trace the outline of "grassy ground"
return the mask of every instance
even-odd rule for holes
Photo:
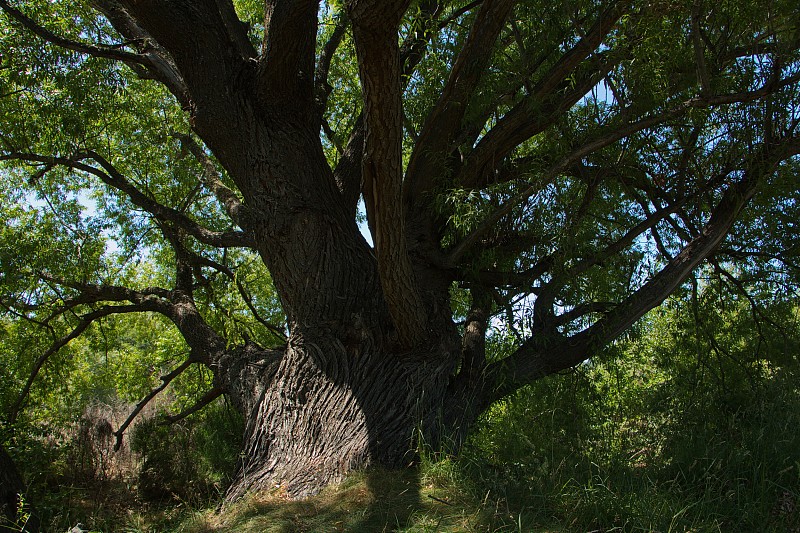
[[[527,475],[516,475],[445,458],[437,461],[427,461],[417,469],[402,471],[371,470],[353,475],[342,484],[330,487],[317,496],[302,501],[290,501],[278,492],[256,495],[223,509],[185,510],[170,516],[150,513],[128,517],[124,526],[115,530],[131,532],[169,531],[187,533],[233,532],[254,533],[377,532],[609,532],[613,531],[708,532],[800,532],[800,514],[796,508],[798,486],[783,488],[768,480],[740,480],[732,485],[726,472],[713,473],[714,465],[707,465],[712,471],[699,472],[694,484],[688,485],[685,479],[662,481],[653,479],[645,472],[616,472],[593,464],[582,478],[564,463],[537,480],[526,479]],[[789,469],[797,479],[796,465]]]
[[[191,533],[226,532],[278,533],[323,532],[482,532],[677,531],[716,532],[739,531],[789,532],[798,530],[797,516],[775,516],[760,524],[734,524],[727,517],[708,512],[714,502],[702,501],[684,505],[680,496],[671,496],[659,490],[649,493],[627,494],[612,507],[631,513],[608,516],[609,506],[602,500],[617,497],[610,492],[608,496],[591,503],[591,495],[570,502],[575,506],[562,516],[546,516],[534,509],[524,508],[518,512],[508,507],[503,500],[480,499],[451,487],[430,486],[415,488],[410,475],[394,475],[377,474],[383,484],[378,488],[372,488],[376,474],[359,475],[340,486],[328,489],[316,497],[301,501],[288,501],[279,494],[253,496],[221,512],[213,510],[187,511],[166,520],[154,520],[155,514],[131,515],[115,531],[169,531]],[[599,511],[596,517],[588,516],[589,506]]]
[[[317,496],[303,501],[287,501],[280,493],[268,494],[252,497],[218,513],[207,511],[188,518],[178,529],[194,533],[232,531],[247,533],[266,532],[275,533],[333,531],[347,532],[418,531],[487,531],[491,517],[466,495],[454,488],[428,484],[421,486],[417,471],[391,472],[379,469],[355,475],[340,485],[327,489]]]
[[[705,398],[689,388],[681,399],[672,384],[669,396],[651,383],[616,401],[606,389],[585,389],[597,381],[591,376],[575,376],[551,381],[492,408],[482,426],[458,456],[422,451],[420,464],[412,471],[364,471],[312,498],[291,502],[278,492],[254,496],[222,510],[185,507],[159,516],[149,513],[128,517],[119,531],[230,532],[605,532],[800,532],[800,397],[794,380],[770,382],[757,392],[734,396],[724,391]],[[625,406],[625,410],[614,410],[614,403]]]
[[[42,510],[44,530],[63,533],[80,521],[94,532],[156,533],[261,532],[562,532],[800,532],[800,395],[783,387],[774,396],[764,395],[728,412],[707,410],[699,403],[691,413],[671,404],[666,417],[652,410],[622,416],[583,409],[565,396],[575,384],[563,379],[551,393],[553,403],[542,403],[542,390],[533,389],[492,409],[481,428],[458,456],[423,451],[417,467],[401,471],[371,470],[354,474],[338,486],[331,486],[313,498],[292,502],[279,492],[255,495],[220,510],[222,486],[208,493],[210,485],[191,481],[197,472],[172,472],[184,476],[156,500],[148,499],[134,477],[110,476],[87,483],[79,477],[60,477],[40,486],[40,493],[31,499]],[[161,449],[148,456],[161,473],[176,459]],[[178,439],[175,453],[186,453],[187,442]]]

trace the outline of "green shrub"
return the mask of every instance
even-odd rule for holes
[[[138,490],[146,500],[162,500],[175,499],[196,504],[207,502],[211,498],[218,497],[227,486],[236,463],[242,431],[241,417],[223,402],[218,401],[197,415],[166,426],[160,416],[141,421],[132,432],[131,449],[140,455],[142,463],[138,476]]]

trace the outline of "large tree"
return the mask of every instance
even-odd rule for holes
[[[784,242],[794,240],[800,115],[800,9],[794,0],[756,2],[691,0],[546,2],[537,0],[90,0],[1,0],[3,31],[0,89],[3,198],[2,305],[6,321],[26,320],[52,337],[37,348],[8,417],[16,418],[46,361],[77,337],[120,313],[147,313],[165,316],[186,341],[188,357],[163,378],[163,386],[191,364],[206,365],[214,374],[214,387],[200,403],[225,393],[246,420],[242,461],[229,495],[282,484],[291,495],[307,494],[366,464],[407,465],[415,441],[460,443],[484,409],[533,381],[589,360],[683,283],[704,260],[734,272],[738,262],[763,262],[774,276],[792,264]],[[486,349],[497,327],[515,341],[509,351]],[[283,314],[269,314],[275,298]]]

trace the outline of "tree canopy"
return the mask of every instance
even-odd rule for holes
[[[228,393],[249,421],[244,447],[255,465],[241,491],[273,477],[302,493],[368,462],[398,463],[420,418],[425,432],[436,433],[437,416],[459,434],[489,405],[537,379],[580,364],[599,352],[703,268],[744,298],[794,299],[798,271],[798,158],[800,151],[800,9],[795,2],[622,1],[402,0],[194,0],[32,0],[25,3],[0,0],[0,162],[0,217],[0,331],[8,364],[3,403],[8,420],[15,420],[32,392],[45,392],[54,378],[43,371],[80,339],[99,344],[107,326],[120,336],[124,317],[142,313],[169,370],[163,385],[195,363],[210,368],[215,377],[200,402]],[[281,469],[265,458],[290,451],[307,465]],[[333,466],[308,466],[323,448],[338,458]],[[363,442],[346,438],[348,423],[365,428]],[[342,440],[320,444],[320,426]],[[491,349],[500,336],[511,348]],[[292,444],[276,445],[284,430]],[[333,382],[330,394],[315,379]]]

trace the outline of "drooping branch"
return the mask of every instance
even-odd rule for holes
[[[244,286],[240,279],[236,276],[235,280],[238,291],[248,309],[252,314],[254,319],[257,321],[279,339],[286,341],[287,339],[285,332],[260,315],[254,304],[251,295]]]
[[[121,448],[125,430],[126,430],[139,414],[149,403],[153,399],[162,391],[177,377],[197,361],[192,359],[192,355],[172,371],[160,377],[161,383],[147,394],[143,399],[139,401],[133,410],[117,430],[113,432],[116,439],[113,450],[117,451]]]
[[[220,387],[214,387],[203,395],[195,404],[179,413],[172,415],[164,415],[164,424],[172,424],[181,420],[201,410],[223,394],[224,394],[224,390]]]
[[[453,23],[466,14],[482,4],[484,0],[475,0],[449,13],[440,20],[436,20],[448,3],[437,0],[425,0],[419,4],[417,13],[412,22],[408,33],[400,48],[402,78],[404,87],[407,85],[416,69],[424,57],[430,43],[438,34],[437,33]]]
[[[0,0],[0,8],[21,25],[42,39],[58,47],[84,54],[109,59],[121,61],[127,64],[136,65],[148,65],[149,61],[147,57],[141,54],[126,51],[122,49],[130,43],[122,43],[118,45],[97,45],[76,41],[60,36],[41,25],[5,0]]]
[[[691,17],[691,35],[697,73],[697,77],[700,82],[701,94],[707,94],[711,93],[711,86],[709,73],[705,58],[704,48],[701,35],[700,22],[700,14],[697,7],[697,3]]]
[[[13,424],[19,414],[35,380],[47,360],[73,340],[79,337],[94,322],[108,316],[127,313],[149,311],[157,311],[156,306],[151,305],[151,301],[138,304],[113,306],[105,306],[81,316],[78,324],[67,334],[58,339],[46,350],[36,360],[25,384],[10,409],[9,414],[9,420]]]
[[[721,185],[729,173],[722,172],[711,178],[703,185],[698,187],[691,193],[679,199],[665,207],[661,207],[651,212],[640,222],[631,228],[617,240],[592,255],[576,261],[561,275],[565,278],[580,275],[592,267],[601,264],[630,246],[641,235],[672,215],[678,212],[691,202],[711,190]]]
[[[97,0],[93,5],[105,14],[127,42],[114,45],[99,45],[77,41],[63,37],[48,29],[12,5],[6,0],[0,0],[0,8],[19,24],[39,37],[55,46],[68,50],[97,57],[120,61],[127,65],[142,78],[152,78],[164,83],[178,98],[183,104],[187,103],[184,83],[168,56],[148,39],[148,35],[136,25],[114,0]],[[134,47],[140,51],[135,53],[123,49],[127,47]]]
[[[236,231],[219,232],[210,230],[202,226],[178,210],[163,205],[154,200],[137,188],[107,160],[95,152],[90,152],[79,154],[71,158],[48,156],[26,153],[11,153],[0,155],[0,161],[7,160],[17,160],[42,163],[50,165],[58,165],[88,173],[97,177],[104,183],[126,194],[133,204],[151,214],[159,220],[177,225],[204,244],[216,247],[244,247],[251,248],[255,245],[251,233]],[[100,165],[102,169],[87,164],[81,161],[92,158]]]
[[[97,162],[107,172],[96,175],[107,184],[127,194],[134,204],[151,213],[159,219],[175,223],[179,226],[186,229],[188,233],[202,242],[217,247],[254,247],[254,242],[252,236],[249,232],[239,232],[235,231],[221,232],[211,231],[190,219],[179,211],[162,205],[140,191],[121,173],[111,163],[94,151],[89,151],[88,156]],[[235,194],[224,186],[218,177],[211,161],[207,158],[203,158],[204,169],[206,173],[206,178],[212,190],[235,219],[236,223],[245,229],[248,228],[245,211]],[[202,158],[203,154],[195,144],[198,157]]]
[[[766,314],[748,289],[744,285],[740,279],[739,279],[721,265],[715,256],[713,259],[714,270],[729,282],[740,294],[746,298],[750,306],[752,315],[760,336],[763,336],[761,324],[762,320],[766,322],[776,330],[786,335],[785,328],[778,324]]]
[[[537,295],[534,307],[534,330],[539,331],[543,328],[542,322],[547,322],[547,326],[551,331],[588,313],[600,311],[595,307],[590,307],[588,311],[580,306],[568,314],[554,318],[553,303],[559,290],[568,281],[584,273],[592,267],[598,265],[618,254],[635,242],[636,239],[692,200],[698,197],[712,187],[720,184],[724,175],[720,175],[715,179],[710,180],[707,184],[668,207],[656,210],[628,230],[618,239],[592,254],[575,260],[567,269],[551,275],[550,279],[543,283],[534,291]],[[526,288],[530,292],[533,281],[540,278],[551,269],[553,264],[560,255],[559,252],[554,252],[526,271],[511,273],[498,273],[482,272],[479,277],[483,283],[493,283],[497,286],[509,285]],[[607,310],[608,305],[603,304],[603,311]]]

